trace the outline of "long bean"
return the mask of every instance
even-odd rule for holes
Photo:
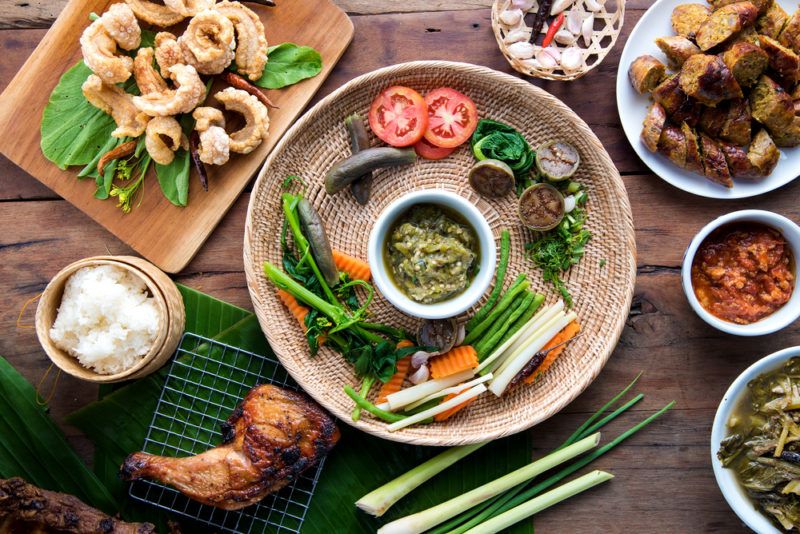
[[[495,285],[487,301],[484,305],[467,323],[465,328],[467,332],[478,326],[485,317],[491,312],[494,305],[502,293],[504,280],[509,260],[510,250],[510,234],[508,230],[503,230],[501,234],[500,257],[496,278]]]
[[[467,335],[462,344],[470,344],[477,339],[486,331],[514,300],[519,293],[527,289],[530,284],[525,275],[521,273],[502,297],[491,313]]]
[[[499,346],[499,342],[523,314],[530,312],[531,316],[541,305],[544,300],[544,295],[536,293],[527,292],[525,298],[513,311],[505,320],[499,321],[499,327],[491,329],[478,344],[477,350],[479,361],[481,361],[492,353]]]
[[[361,396],[350,386],[346,385],[344,388],[345,393],[360,407],[364,410],[387,422],[392,423],[405,419],[406,417],[401,415],[395,414],[379,408]]]
[[[480,359],[481,352],[485,347],[488,342],[491,335],[501,326],[509,321],[511,316],[514,312],[519,307],[524,303],[528,303],[529,299],[532,298],[533,294],[526,290],[517,295],[511,303],[506,309],[494,322],[489,329],[485,331],[483,336],[474,345],[479,358]]]
[[[535,300],[528,309],[524,311],[522,315],[517,319],[499,341],[496,346],[501,346],[505,343],[524,326],[527,324],[537,311],[543,301],[539,303]]]

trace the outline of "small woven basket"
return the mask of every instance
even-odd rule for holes
[[[78,378],[95,383],[112,383],[145,377],[163,366],[174,353],[183,333],[185,322],[185,311],[181,295],[174,283],[169,277],[152,264],[140,258],[129,256],[98,256],[79,260],[69,265],[56,274],[46,287],[38,303],[35,320],[37,336],[46,353],[53,363],[63,371]],[[57,315],[67,279],[80,268],[97,265],[111,265],[124,269],[141,278],[154,298],[161,315],[164,319],[157,337],[153,345],[146,355],[134,366],[122,372],[108,375],[98,373],[80,364],[76,358],[57,346],[51,339],[49,333]]]
[[[578,38],[575,45],[580,48],[583,58],[582,68],[572,71],[565,71],[561,67],[549,68],[540,67],[515,57],[509,51],[508,37],[511,32],[518,31],[527,32],[527,41],[531,40],[532,28],[525,23],[525,16],[519,24],[513,26],[505,25],[499,15],[511,5],[511,0],[495,0],[492,7],[492,26],[498,46],[513,69],[528,76],[552,80],[570,81],[580,78],[600,64],[615,44],[624,22],[625,0],[576,0],[566,11],[578,11],[583,17],[594,14],[594,29],[589,45],[585,45],[582,36]],[[538,1],[534,1],[533,6],[527,13],[528,17],[535,15],[538,9]],[[600,11],[593,11],[588,7],[587,2],[600,4]],[[606,7],[610,2],[616,8],[609,12]],[[554,42],[553,46],[558,47],[562,53],[565,47]],[[546,32],[549,24],[545,22],[542,31]]]
[[[382,438],[422,445],[457,445],[484,441],[519,432],[556,414],[591,383],[612,353],[624,326],[633,293],[635,273],[635,245],[631,212],[625,188],[612,161],[588,126],[562,102],[526,81],[481,66],[441,61],[419,61],[384,68],[358,77],[333,92],[300,118],[280,141],[264,165],[251,194],[244,236],[244,265],[253,305],[261,326],[280,361],[305,391],[341,420]],[[325,346],[312,358],[302,329],[276,296],[276,289],[262,272],[264,261],[281,266],[280,238],[283,219],[281,200],[286,175],[299,175],[307,184],[303,193],[323,217],[333,249],[366,259],[368,237],[375,219],[388,204],[412,190],[443,189],[466,197],[484,214],[496,237],[504,227],[511,232],[511,251],[506,286],[520,273],[527,273],[533,290],[544,293],[551,304],[558,298],[551,284],[542,280],[540,271],[525,257],[525,244],[535,237],[517,218],[517,199],[512,193],[501,199],[482,199],[471,190],[466,175],[475,161],[467,143],[441,161],[418,160],[412,165],[375,171],[371,200],[361,207],[346,190],[334,196],[324,193],[323,178],[334,162],[350,154],[349,138],[343,120],[354,111],[366,118],[370,104],[380,91],[390,85],[406,85],[424,93],[442,86],[451,87],[473,98],[481,117],[503,121],[518,129],[534,147],[555,138],[570,142],[580,150],[582,162],[575,178],[587,187],[591,212],[586,227],[594,234],[582,261],[570,271],[565,280],[575,300],[575,308],[585,334],[573,342],[537,384],[515,387],[500,399],[488,393],[446,422],[415,426],[396,432],[387,432],[385,423],[365,415],[356,424],[350,419],[353,403],[342,387],[359,383],[352,366],[338,353]],[[377,293],[370,307],[371,319],[416,331],[420,320],[402,314]]]

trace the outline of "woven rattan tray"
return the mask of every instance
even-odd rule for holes
[[[307,181],[306,195],[324,218],[333,247],[365,259],[367,243],[373,220],[389,203],[411,190],[440,187],[463,195],[477,204],[498,236],[502,227],[511,229],[512,245],[508,279],[527,271],[534,287],[548,296],[548,303],[558,300],[551,286],[542,280],[540,272],[524,257],[524,244],[534,236],[517,222],[515,196],[490,201],[478,199],[467,184],[466,173],[475,160],[466,145],[442,161],[419,160],[415,165],[376,172],[370,203],[362,208],[348,193],[328,197],[322,186],[324,174],[335,161],[351,153],[343,118],[356,111],[366,117],[369,105],[378,92],[389,85],[408,85],[423,93],[440,86],[450,86],[472,97],[482,117],[504,121],[519,129],[534,146],[554,138],[565,139],[579,148],[583,161],[575,178],[586,185],[590,194],[588,227],[594,236],[581,263],[570,271],[567,281],[576,303],[575,307],[585,334],[575,341],[543,379],[533,386],[515,388],[500,399],[485,394],[473,405],[445,423],[417,426],[390,434],[382,422],[364,416],[355,427],[387,439],[423,445],[454,445],[478,442],[519,432],[556,414],[592,382],[610,356],[621,334],[633,293],[635,273],[635,245],[631,212],[624,185],[608,154],[586,124],[558,99],[523,80],[482,67],[454,62],[422,61],[387,67],[353,79],[317,104],[288,131],[263,167],[251,194],[244,239],[244,264],[254,308],[268,340],[284,366],[304,390],[343,421],[351,424],[352,401],[343,393],[343,385],[357,383],[351,366],[339,355],[325,347],[312,359],[302,331],[277,298],[274,288],[261,272],[264,260],[280,265],[281,200],[283,178],[294,173]],[[371,307],[376,320],[414,329],[418,321],[399,312],[378,296]]]

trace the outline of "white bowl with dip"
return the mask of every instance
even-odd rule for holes
[[[800,317],[800,292],[797,288],[798,267],[796,262],[800,256],[800,227],[787,218],[772,212],[760,210],[742,210],[723,215],[707,224],[693,239],[684,253],[681,272],[681,278],[683,289],[691,307],[705,322],[717,329],[730,334],[742,336],[757,336],[773,333],[786,327]],[[717,229],[725,225],[744,222],[758,223],[773,228],[785,238],[794,261],[793,270],[795,286],[789,301],[773,313],[755,322],[748,324],[738,324],[718,318],[705,309],[699,301],[694,291],[691,274],[692,267],[696,253],[706,238]]]
[[[496,244],[490,225],[477,207],[464,198],[454,193],[442,190],[422,190],[409,193],[396,200],[383,210],[376,220],[370,233],[368,245],[368,259],[374,282],[383,296],[398,309],[411,316],[428,319],[439,319],[457,316],[473,306],[484,294],[490,285],[495,273],[496,261]],[[421,204],[431,204],[441,206],[458,214],[473,228],[478,240],[480,262],[478,270],[465,290],[448,299],[439,302],[427,304],[418,302],[405,295],[395,283],[384,261],[384,248],[386,239],[395,221],[412,207]]]
[[[717,409],[712,427],[711,438],[711,457],[714,474],[718,485],[726,501],[739,518],[751,529],[760,534],[779,534],[780,532],[768,518],[760,512],[753,500],[749,498],[745,490],[740,484],[734,471],[723,467],[721,462],[716,456],[721,441],[729,435],[727,424],[730,418],[747,392],[748,383],[760,375],[778,369],[792,357],[800,356],[800,346],[785,349],[769,355],[757,361],[740,374],[727,390]]]

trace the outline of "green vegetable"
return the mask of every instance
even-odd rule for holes
[[[445,451],[378,488],[356,501],[356,506],[367,513],[377,517],[381,516],[394,504],[422,484],[453,464],[484,446],[486,442],[450,448]]]
[[[495,348],[499,347],[501,341],[509,330],[521,316],[529,312],[531,317],[544,301],[544,295],[536,293],[527,292],[522,299],[518,297],[516,305],[512,305],[500,319],[496,322],[494,327],[485,333],[483,338],[478,344],[476,348],[478,355],[479,361],[481,361],[491,354]]]
[[[572,306],[573,302],[570,294],[561,278],[561,274],[569,270],[571,266],[577,264],[583,256],[585,251],[585,246],[591,237],[591,233],[583,227],[586,217],[586,211],[582,208],[577,207],[569,213],[557,227],[531,243],[526,244],[527,255],[543,272],[543,277],[545,281],[551,282],[564,299],[568,307]]]
[[[519,293],[527,289],[530,283],[524,274],[520,274],[512,284],[489,315],[466,336],[462,344],[468,345],[479,338],[486,331],[514,300]]]
[[[315,261],[318,266],[328,285],[332,287],[339,283],[339,272],[335,264],[333,257],[333,252],[328,239],[326,230],[321,218],[317,212],[309,202],[304,198],[301,197],[297,205],[297,210],[304,234],[308,242]]]
[[[179,149],[175,155],[175,159],[168,165],[155,164],[156,175],[163,194],[171,203],[177,206],[184,207],[187,205],[189,188],[190,166],[191,161],[190,154],[188,150]]]
[[[389,423],[397,422],[406,418],[408,416],[393,413],[379,408],[357,393],[353,389],[351,386],[346,385],[344,388],[345,393],[362,409]]]
[[[327,173],[325,179],[325,189],[328,194],[334,194],[341,191],[364,175],[380,168],[407,165],[416,162],[416,155],[413,149],[388,147],[374,147],[363,150],[336,162]]]
[[[260,79],[252,83],[267,89],[277,89],[292,85],[302,80],[316,76],[322,69],[322,60],[320,54],[313,48],[306,46],[300,46],[287,42],[268,48],[268,60]]]
[[[527,310],[524,311],[508,329],[496,345],[498,348],[504,344],[525,325],[526,325],[536,312],[541,305],[542,301],[536,297]]]
[[[495,284],[489,297],[486,302],[466,324],[466,331],[469,332],[482,322],[483,320],[491,311],[503,290],[503,285],[508,265],[510,252],[510,232],[505,228],[501,233],[500,248],[500,258],[495,279]]]
[[[140,137],[134,153],[125,159],[115,160],[113,179],[108,182],[110,189],[107,196],[117,197],[118,201],[117,206],[125,213],[129,213],[133,206],[134,201],[138,198],[141,204],[142,185],[152,160],[149,154],[145,149],[144,137]],[[119,185],[112,183],[115,179]]]
[[[487,119],[481,119],[478,123],[475,131],[470,139],[470,143],[473,153],[478,160],[494,159],[506,163],[512,170],[516,178],[518,196],[530,183],[529,172],[535,160],[535,154],[526,140],[516,129],[504,123]]]

